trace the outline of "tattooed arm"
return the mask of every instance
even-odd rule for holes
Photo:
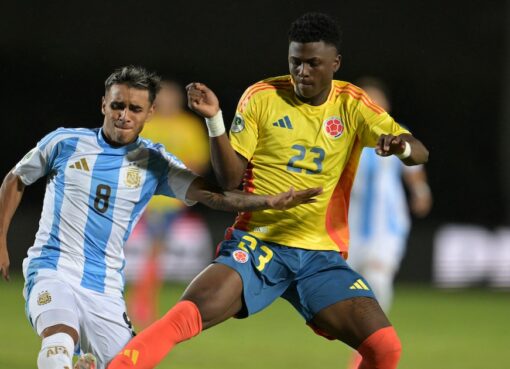
[[[269,209],[285,210],[303,204],[311,203],[316,201],[315,197],[322,193],[322,188],[313,188],[296,191],[291,187],[287,192],[271,195],[255,195],[236,190],[228,191],[223,191],[219,188],[207,183],[203,178],[199,177],[192,182],[188,190],[186,196],[187,200],[198,201],[213,209],[227,211],[253,211]]]

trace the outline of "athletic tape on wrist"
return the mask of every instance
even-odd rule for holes
[[[405,159],[409,157],[410,157],[411,153],[411,145],[406,140],[405,144],[405,148],[404,151],[400,154],[395,155],[400,159]]]
[[[207,125],[209,137],[216,137],[220,136],[225,133],[225,127],[222,115],[222,111],[220,109],[217,114],[210,118],[205,118],[206,125]]]

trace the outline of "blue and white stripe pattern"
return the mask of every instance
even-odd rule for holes
[[[48,176],[41,220],[34,244],[28,251],[28,255],[23,264],[28,294],[36,276],[56,271],[68,281],[97,292],[118,296],[122,295],[124,284],[123,269],[125,264],[123,246],[150,199],[155,194],[177,197],[189,205],[193,205],[185,197],[189,185],[197,177],[186,168],[180,160],[167,152],[163,146],[141,138],[129,145],[121,147],[112,147],[104,139],[101,129],[71,129],[59,128],[42,139],[17,165],[14,172],[27,186],[44,176]]]
[[[385,236],[389,235],[393,237],[407,237],[410,226],[410,220],[406,197],[401,178],[403,165],[399,159],[393,156],[385,158],[377,156],[373,148],[365,148],[362,152],[358,169],[351,194],[349,213],[349,227],[351,238],[351,244],[355,247],[372,239],[378,239],[383,240]]]

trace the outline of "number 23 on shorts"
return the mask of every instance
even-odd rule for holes
[[[265,267],[268,262],[272,259],[273,255],[273,251],[269,247],[264,245],[259,246],[261,256],[260,254],[258,257],[258,265],[256,265],[257,270],[262,271]],[[257,248],[258,244],[257,240],[253,237],[248,235],[244,235],[238,245],[238,248],[248,253],[247,245],[254,252]]]

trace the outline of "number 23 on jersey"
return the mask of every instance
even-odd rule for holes
[[[295,144],[291,148],[299,153],[291,157],[287,164],[287,170],[292,172],[299,173],[305,171],[306,174],[316,174],[321,173],[323,168],[322,164],[325,157],[325,151],[320,147],[313,147],[309,149],[302,145]],[[302,166],[309,166],[308,162],[312,162],[314,166],[310,169],[306,169]]]

